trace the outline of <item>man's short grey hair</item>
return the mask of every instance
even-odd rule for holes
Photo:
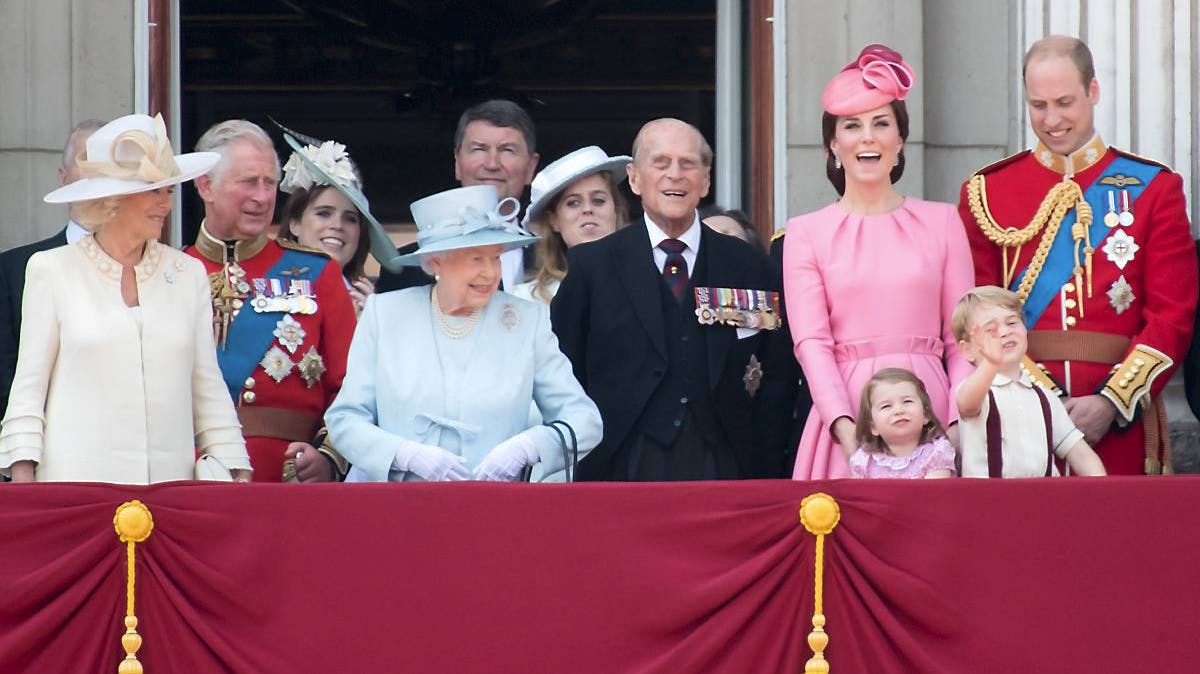
[[[467,126],[474,121],[483,121],[497,127],[517,129],[521,134],[531,155],[536,152],[536,133],[534,124],[528,113],[517,103],[504,99],[492,99],[475,105],[464,111],[460,117],[454,136],[454,149],[456,153],[461,149]]]
[[[79,146],[79,136],[85,133],[90,134],[103,127],[107,122],[95,118],[91,118],[80,122],[71,129],[64,146],[62,158],[62,169],[69,169],[82,149]]]
[[[279,159],[270,136],[258,125],[244,119],[233,119],[220,122],[209,128],[196,143],[195,151],[216,152],[221,155],[221,159],[208,174],[214,184],[218,184],[228,167],[228,149],[235,142],[241,141],[251,143],[270,150],[275,162],[276,178],[280,173]]]

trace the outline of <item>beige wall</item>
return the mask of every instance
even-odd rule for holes
[[[40,198],[57,185],[57,172],[66,135],[75,122],[91,117],[110,119],[133,110],[133,0],[5,0],[0,3],[0,119],[0,250],[48,236],[65,226],[66,208],[44,204]]]

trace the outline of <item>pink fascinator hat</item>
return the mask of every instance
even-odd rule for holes
[[[894,100],[904,100],[915,81],[915,72],[903,59],[899,52],[880,44],[872,44],[863,48],[856,60],[850,63],[829,82],[822,95],[822,107],[828,113],[836,116],[855,115],[880,107]]]

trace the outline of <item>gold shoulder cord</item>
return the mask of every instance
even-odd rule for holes
[[[1083,274],[1086,269],[1088,293],[1091,297],[1091,259],[1093,250],[1087,240],[1087,231],[1092,221],[1092,211],[1083,198],[1082,188],[1070,178],[1055,185],[1047,194],[1029,223],[1020,229],[1000,226],[991,214],[987,201],[985,177],[977,173],[969,180],[967,192],[969,209],[984,235],[1003,250],[1003,287],[1010,287],[1015,274],[1021,247],[1045,230],[1028,268],[1016,292],[1022,301],[1026,299],[1043,267],[1047,256],[1067,211],[1074,207],[1077,213],[1077,223],[1071,228],[1075,246],[1075,270],[1077,291],[1082,301]],[[1080,256],[1081,244],[1086,261],[1081,265]],[[1016,248],[1010,261],[1009,248]]]

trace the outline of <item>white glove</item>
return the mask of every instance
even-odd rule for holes
[[[471,474],[465,464],[465,459],[439,447],[411,441],[401,441],[392,465],[398,470],[411,472],[430,482],[447,481],[463,481],[471,479]]]
[[[540,457],[534,438],[534,433],[542,427],[536,427],[518,434],[500,443],[487,454],[474,471],[475,478],[484,481],[514,481],[525,466],[537,463]]]

